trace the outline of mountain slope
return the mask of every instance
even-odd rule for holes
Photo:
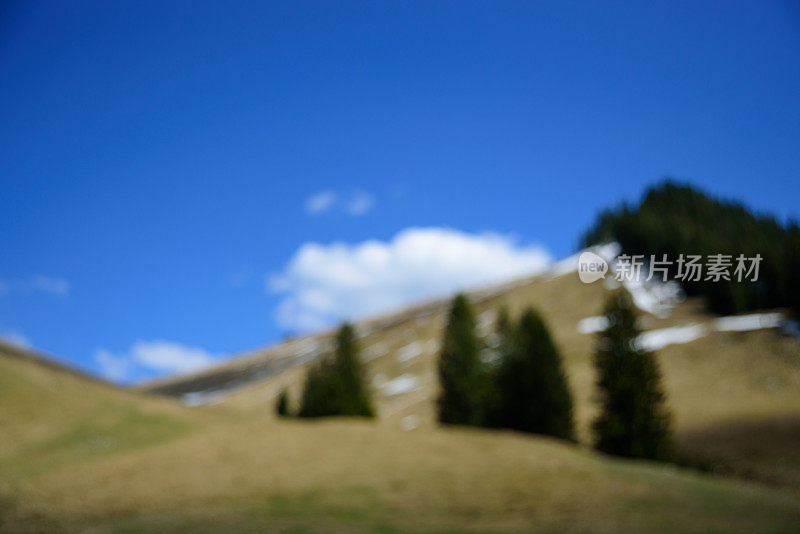
[[[168,400],[135,393],[111,385],[42,357],[5,344],[0,344],[0,427],[2,431],[0,442],[0,472],[4,481],[9,482],[66,464],[101,455],[113,455],[122,451],[182,435],[198,424],[201,415]]]
[[[800,495],[751,484],[716,479],[669,466],[612,459],[555,440],[478,430],[434,429],[407,432],[380,425],[354,421],[294,422],[242,421],[211,427],[193,436],[65,468],[29,480],[6,515],[8,531],[175,532],[496,532],[585,531],[598,532],[793,532],[800,521]]]
[[[406,411],[423,410],[429,401],[408,402],[413,391],[382,399],[383,419],[373,422],[333,420],[315,422],[271,420],[271,406],[258,403],[264,383],[244,388],[226,398],[227,406],[188,409],[171,399],[122,390],[4,345],[0,350],[0,530],[4,532],[322,532],[517,532],[521,531],[792,532],[800,522],[800,495],[794,491],[729,479],[721,479],[668,465],[612,459],[553,439],[474,429],[442,429],[422,423],[413,433],[402,429]],[[407,347],[409,331],[435,335],[438,326],[418,316],[409,321],[392,321],[363,339]],[[558,279],[514,293],[521,299],[509,303],[516,310],[536,294],[553,314],[565,312],[563,281]],[[379,370],[422,374],[422,354],[397,363],[398,349],[373,359]],[[580,346],[590,338],[570,335],[568,360],[574,372]],[[286,381],[293,371],[278,374]]]
[[[642,311],[641,324],[657,345],[671,342],[657,351],[675,424],[677,443],[682,461],[716,471],[743,475],[764,481],[800,488],[800,368],[800,342],[780,332],[773,314],[765,316],[764,329],[733,331],[707,312],[699,298],[676,303],[667,298],[658,304],[659,292],[631,286],[641,304],[651,312]],[[382,423],[401,428],[432,427],[435,423],[435,399],[437,395],[436,356],[448,301],[435,301],[399,313],[357,324],[364,359]],[[514,316],[530,305],[542,311],[562,351],[576,406],[576,416],[581,442],[590,443],[589,425],[595,413],[592,357],[593,333],[582,333],[582,320],[599,315],[609,290],[601,283],[586,285],[579,282],[567,261],[548,274],[470,294],[482,333],[489,344],[496,311],[504,305]],[[192,376],[179,377],[144,386],[144,390],[170,394],[190,394],[182,398],[192,403],[208,402],[244,411],[271,414],[275,397],[286,386],[295,400],[299,397],[307,363],[330,349],[330,332],[281,344]]]

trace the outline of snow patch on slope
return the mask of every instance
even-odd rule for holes
[[[185,406],[192,407],[207,405],[213,405],[218,404],[226,398],[228,392],[221,390],[211,390],[209,391],[200,391],[187,393],[181,396],[181,401]]]
[[[641,310],[660,318],[667,318],[670,314],[673,307],[683,300],[683,292],[678,283],[673,281],[665,282],[653,282],[649,283],[638,280],[631,280],[625,279],[622,284],[630,294],[635,305]]]
[[[720,317],[708,324],[697,323],[681,326],[676,326],[643,332],[637,337],[636,344],[640,349],[651,351],[661,349],[669,345],[688,343],[704,336],[710,332],[747,331],[781,327],[785,333],[791,333],[792,321],[785,321],[782,313],[759,313],[739,316]],[[608,326],[608,320],[603,316],[594,316],[581,319],[577,325],[579,333],[588,334],[604,331]]]
[[[381,388],[386,396],[394,396],[411,392],[419,388],[419,381],[416,376],[409,374],[404,374],[383,384]]]
[[[782,313],[758,313],[738,316],[723,317],[716,319],[713,324],[714,331],[746,331],[778,327],[782,324],[784,317]]]
[[[606,330],[609,324],[608,319],[604,316],[592,316],[580,320],[577,325],[577,328],[580,333],[587,334],[600,332]]]
[[[638,336],[636,342],[638,347],[644,350],[650,351],[659,350],[669,345],[676,344],[682,344],[690,342],[705,336],[707,332],[707,328],[701,324],[693,324],[686,326],[681,326],[671,327],[644,332]]]
[[[402,347],[397,351],[396,358],[397,362],[402,363],[417,357],[421,355],[423,351],[422,343],[415,341],[411,343]]]
[[[364,352],[365,354],[364,361],[368,362],[382,356],[386,355],[388,351],[387,345],[383,342],[378,342],[375,344],[370,346],[366,348]]]

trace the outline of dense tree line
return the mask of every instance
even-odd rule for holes
[[[438,372],[441,391],[438,401],[438,417],[440,422],[446,424],[471,425],[481,425],[484,419],[485,401],[488,394],[488,376],[485,365],[480,358],[480,343],[476,334],[474,316],[466,297],[459,295],[453,301],[444,334],[438,365]]]
[[[758,282],[738,282],[734,279],[715,282],[703,280],[681,282],[688,295],[705,295],[710,309],[717,313],[726,314],[761,308],[792,307],[800,313],[800,289],[797,284],[800,265],[800,229],[795,221],[784,226],[772,216],[754,213],[740,203],[716,199],[689,185],[666,181],[649,189],[637,206],[623,204],[617,208],[602,212],[595,223],[586,233],[581,242],[586,246],[613,240],[619,242],[626,254],[656,255],[659,259],[664,253],[673,262],[682,254],[710,255],[715,254],[732,255],[734,259],[740,254],[750,257],[760,254],[762,258]],[[670,272],[673,277],[677,274],[677,267],[674,263]]]

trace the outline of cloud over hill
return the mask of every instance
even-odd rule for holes
[[[267,280],[268,291],[282,296],[277,311],[277,320],[283,328],[304,331],[332,324],[343,319],[350,319],[391,309],[417,300],[483,284],[505,280],[540,272],[552,262],[551,256],[543,247],[532,245],[521,246],[513,237],[494,233],[472,234],[448,228],[429,227],[404,229],[388,241],[370,240],[355,244],[336,242],[330,244],[306,243],[299,248],[281,273],[269,276]]]

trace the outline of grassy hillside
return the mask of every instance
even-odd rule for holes
[[[65,466],[27,480],[4,510],[7,531],[176,532],[194,531],[273,532],[515,532],[545,531],[792,532],[800,521],[800,495],[755,485],[711,478],[669,466],[615,460],[551,440],[515,435],[463,430],[427,430],[406,433],[386,426],[351,421],[303,422],[242,421],[205,428],[203,432],[114,456],[103,456]]]
[[[191,431],[199,422],[199,415],[168,400],[127,391],[55,364],[51,361],[2,344],[0,350],[0,469],[4,484],[12,483],[69,464],[106,455],[110,456],[148,444],[167,440]]]
[[[673,344],[657,351],[674,420],[679,455],[683,462],[720,473],[733,474],[800,489],[800,342],[773,329],[736,332],[710,332],[689,343]],[[435,425],[434,403],[437,395],[436,359],[447,303],[437,302],[358,325],[363,335],[359,340],[382,423],[398,428],[429,428]],[[608,291],[601,283],[584,285],[572,273],[556,277],[547,275],[471,295],[482,332],[490,336],[496,311],[503,305],[516,315],[529,305],[542,310],[562,351],[573,395],[579,436],[583,443],[590,444],[589,424],[595,414],[592,351],[595,335],[579,333],[578,323],[582,319],[600,314]],[[285,385],[298,400],[305,372],[303,361],[266,375],[214,395],[212,401],[239,411],[271,415],[275,397]],[[644,330],[655,331],[670,327],[696,325],[710,327],[717,318],[706,312],[702,300],[692,298],[676,306],[666,318],[641,311],[641,324]],[[222,372],[262,365],[275,359],[286,362],[293,349],[303,348],[306,360],[330,346],[328,333],[271,348],[225,365]],[[211,388],[222,373],[215,369],[190,377],[162,381],[158,386],[191,388],[196,383]]]
[[[658,351],[674,416],[679,449],[685,463],[739,477],[721,477],[675,465],[619,460],[596,454],[587,447],[588,424],[593,415],[592,335],[578,331],[579,320],[599,314],[607,290],[600,284],[582,285],[572,276],[545,276],[472,295],[482,332],[490,339],[494,312],[503,304],[515,314],[532,304],[544,312],[564,355],[583,445],[576,446],[548,439],[505,432],[439,428],[434,424],[433,403],[437,393],[435,357],[446,304],[436,302],[357,325],[380,417],[376,420],[276,421],[272,415],[275,394],[288,384],[296,398],[306,364],[328,348],[329,333],[293,341],[194,376],[161,381],[149,387],[179,395],[194,391],[215,406],[189,408],[172,398],[119,389],[10,347],[0,345],[0,531],[5,532],[416,532],[621,532],[795,532],[800,524],[800,352],[797,341],[772,329],[743,332],[709,332],[692,342],[670,345]],[[648,331],[688,324],[712,325],[715,318],[702,312],[702,303],[690,300],[676,307],[668,317],[643,314],[643,325]]]

